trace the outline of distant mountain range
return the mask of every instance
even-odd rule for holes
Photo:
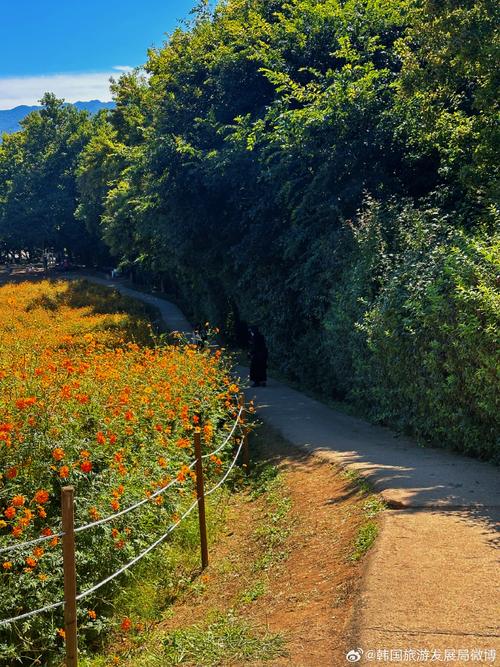
[[[0,110],[0,135],[5,132],[10,133],[15,132],[20,129],[19,122],[29,114],[42,108],[39,106],[30,106],[22,105],[8,110]],[[85,102],[78,101],[72,105],[81,110],[86,110],[93,114],[97,113],[100,109],[111,109],[115,106],[113,102],[102,102],[98,100],[93,100]]]

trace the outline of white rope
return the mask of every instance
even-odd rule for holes
[[[75,533],[77,533],[97,526],[103,524],[128,513],[149,502],[156,497],[162,494],[171,487],[179,483],[178,479],[174,479],[164,487],[142,500],[112,515],[88,524],[75,528]],[[189,466],[190,469],[195,462]]]
[[[198,503],[197,499],[183,515],[179,518],[177,522],[171,525],[168,529],[166,533],[159,538],[151,545],[141,553],[114,573],[102,581],[91,588],[83,592],[76,596],[76,601],[91,594],[120,575],[140,560],[157,547],[160,543],[164,541],[173,530],[181,523],[183,519],[187,517]],[[211,494],[224,483],[235,465],[243,444],[243,439],[228,470],[222,479],[211,490],[204,494],[204,498]]]
[[[56,608],[64,605],[64,601],[62,601],[57,603],[51,604],[39,609],[31,611],[15,617],[8,619],[0,620],[0,626],[9,624],[13,622],[18,621],[30,617],[48,610]]]
[[[198,503],[197,499],[177,521],[168,528],[167,532],[158,539],[141,553],[118,570],[91,588],[83,592],[76,596],[76,600],[80,600],[96,591],[117,577],[135,564],[158,546],[162,542],[166,539],[171,532],[191,513]],[[62,601],[26,613],[9,619],[0,620],[0,626],[9,624],[64,605]],[[205,498],[213,493],[225,482],[235,465],[243,445],[243,438],[230,466],[223,477],[214,487],[204,494]]]
[[[243,439],[242,439],[235,456],[229,468],[223,478],[211,489],[203,495],[206,497],[210,495],[215,491],[225,482],[229,475],[232,470],[236,464],[237,459],[239,455],[244,443]]]
[[[167,532],[140,554],[113,574],[91,588],[83,592],[76,596],[76,600],[80,600],[84,597],[89,595],[114,579],[140,560],[160,544],[180,523],[184,518],[188,516],[197,504],[196,500],[187,511],[182,515],[178,521],[170,526]]]
[[[179,483],[179,479],[175,479],[146,498],[116,513],[90,523],[75,528],[75,533],[84,531],[111,521],[132,511],[140,507],[166,492],[170,488]],[[64,536],[64,531],[50,535],[41,537],[25,542],[10,545],[6,547],[0,548],[0,554],[35,545],[47,541]],[[202,456],[203,459],[209,458],[218,454],[226,446],[233,435],[240,420],[244,407],[240,407],[237,417],[229,434],[221,445],[217,449],[210,453]],[[187,468],[192,469],[196,463],[196,459]]]
[[[127,508],[107,517],[85,525],[76,528],[74,532],[77,533],[110,521],[123,515],[149,502],[155,498],[163,494],[166,490],[179,483],[179,479],[174,479],[164,487],[158,490],[146,498]],[[208,454],[202,456],[203,459],[213,457],[226,446],[233,435],[240,420],[243,411],[243,407],[240,407],[237,417],[229,434],[220,447]],[[196,464],[196,458],[187,468],[192,469]]]
[[[6,547],[0,549],[0,554],[21,548],[30,546],[56,538],[62,537],[65,534],[62,532],[53,534],[35,539],[25,542],[17,544],[13,544]]]
[[[231,431],[225,440],[220,447],[211,453],[202,456],[202,459],[205,459],[214,456],[220,452],[227,444],[233,435],[240,420],[243,410],[243,406],[241,406]]]

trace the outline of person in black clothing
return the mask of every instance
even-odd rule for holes
[[[250,335],[250,348],[249,352],[250,362],[250,379],[253,383],[252,387],[266,386],[267,378],[267,370],[268,352],[264,336],[260,332],[257,326],[252,326],[249,331]]]

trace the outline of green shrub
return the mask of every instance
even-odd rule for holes
[[[352,234],[356,242],[348,269],[334,292],[326,324],[336,349],[330,362],[348,397],[368,408],[370,415],[378,420],[408,430],[426,440],[471,454],[496,460],[500,455],[494,435],[498,432],[498,362],[499,296],[497,287],[500,254],[498,236],[488,241],[469,237],[451,227],[433,211],[421,212],[409,206],[399,210],[395,207],[383,208],[372,202],[360,216]]]

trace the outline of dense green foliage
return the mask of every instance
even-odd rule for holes
[[[173,33],[163,48],[151,51],[143,73],[126,74],[114,86],[116,109],[92,123],[92,136],[79,156],[77,217],[93,235],[100,235],[123,264],[175,285],[194,316],[232,325],[243,320],[259,324],[268,339],[274,365],[298,382],[329,395],[356,401],[373,418],[409,430],[427,440],[493,459],[499,456],[495,445],[498,323],[498,212],[498,81],[498,4],[487,0],[225,0],[213,11],[202,1],[191,23]],[[0,170],[9,149],[7,141],[0,151]]]

